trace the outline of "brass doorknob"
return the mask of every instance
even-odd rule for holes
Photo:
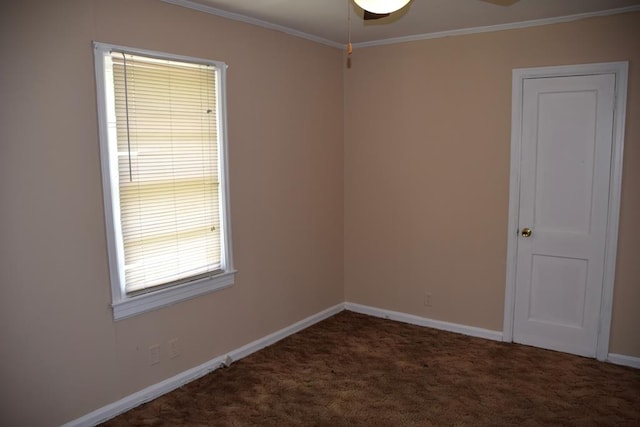
[[[527,238],[531,236],[532,235],[532,231],[530,228],[526,227],[521,230],[521,236],[525,238]]]

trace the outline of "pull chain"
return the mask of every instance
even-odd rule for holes
[[[350,0],[347,0],[348,18],[348,34],[347,55],[351,55],[353,51],[353,47],[351,41],[351,7]]]

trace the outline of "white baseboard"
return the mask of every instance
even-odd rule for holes
[[[224,360],[224,356],[219,356],[196,367],[188,370],[137,392],[65,424],[61,427],[89,426],[93,426],[106,421],[114,417],[171,391],[187,383],[203,376],[219,368]]]
[[[395,311],[387,310],[369,306],[347,302],[345,305],[346,310],[372,316],[411,324],[421,326],[433,328],[496,341],[503,341],[503,336],[502,332],[475,327],[440,321]],[[613,353],[609,353],[606,361],[610,363],[640,369],[640,357],[636,357]]]
[[[94,426],[158,397],[211,372],[230,362],[239,360],[249,355],[313,325],[346,309],[358,313],[451,332],[497,341],[503,341],[502,332],[430,319],[414,315],[347,302],[338,304],[289,326],[232,351],[227,354],[216,357],[204,363],[103,407],[63,425],[63,427],[75,427]],[[640,358],[610,353],[607,359],[610,363],[632,367],[640,369]]]
[[[640,357],[635,357],[618,354],[613,353],[609,353],[607,359],[608,362],[619,365],[631,367],[638,369],[640,369]]]
[[[296,323],[237,349],[230,352],[229,355],[234,361],[241,359],[251,354],[277,342],[288,336],[296,333],[332,316],[344,310],[344,303],[340,303],[321,312],[311,316]]]
[[[233,361],[237,361],[282,339],[306,328],[344,310],[344,303],[336,305],[271,334],[230,352],[226,355],[216,357],[200,365],[144,389],[65,424],[62,427],[75,427],[94,426],[169,392],[183,385],[201,377],[221,367],[223,363],[228,363],[229,358]]]
[[[345,305],[346,310],[373,316],[431,328],[462,334],[470,336],[483,338],[496,341],[502,341],[503,337],[502,332],[436,320],[399,312],[393,311],[347,302]]]

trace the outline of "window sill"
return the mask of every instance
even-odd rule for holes
[[[206,278],[193,282],[169,288],[158,290],[150,293],[122,299],[122,300],[112,304],[114,320],[120,320],[193,298],[200,295],[226,288],[233,285],[236,271],[234,270],[222,273],[210,278]]]

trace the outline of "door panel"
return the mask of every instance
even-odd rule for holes
[[[540,93],[538,101],[538,129],[536,159],[537,163],[536,186],[534,213],[534,226],[538,229],[542,227],[559,231],[588,232],[591,216],[591,186],[594,165],[595,127],[582,125],[590,122],[596,115],[597,99],[593,92],[548,93]]]
[[[531,281],[529,320],[579,328],[583,327],[584,321],[584,311],[585,295],[587,287],[587,279],[588,261],[584,259],[577,259],[554,256],[533,255]]]
[[[533,231],[531,237],[518,237],[513,341],[588,356],[595,356],[601,298],[608,208],[615,74],[595,75],[525,79],[523,89],[522,143],[519,228],[530,227]]]

